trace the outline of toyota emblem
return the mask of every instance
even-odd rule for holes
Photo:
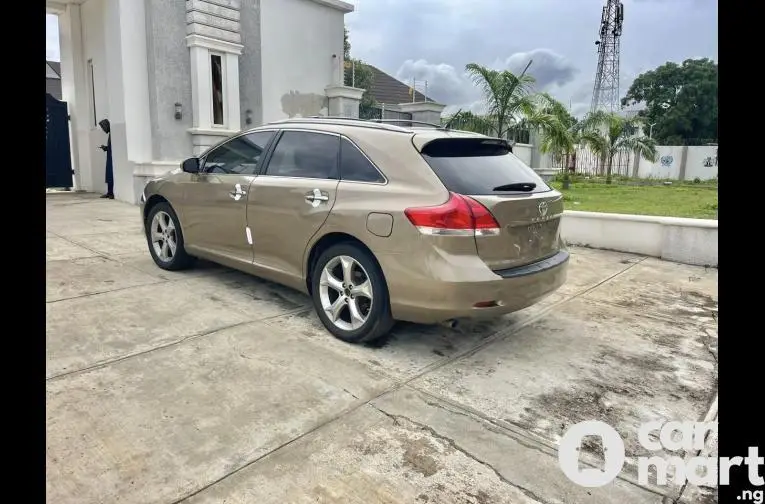
[[[548,206],[547,202],[544,201],[539,203],[538,208],[539,213],[541,217],[545,217],[548,211]]]

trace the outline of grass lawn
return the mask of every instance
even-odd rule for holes
[[[583,211],[695,218],[716,219],[718,200],[717,185],[677,183],[669,186],[661,185],[625,185],[616,181],[610,185],[602,183],[572,182],[570,189],[563,191],[561,182],[553,181],[552,186],[563,193],[565,209]]]

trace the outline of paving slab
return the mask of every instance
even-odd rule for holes
[[[50,261],[46,262],[46,301],[50,302],[124,289],[149,284],[155,284],[159,281],[154,277],[137,269],[127,268],[122,264],[103,257],[85,257],[66,261],[62,260]]]
[[[363,504],[453,503],[478,504],[501,503],[596,503],[626,502],[660,504],[661,496],[620,480],[598,490],[574,486],[560,471],[554,453],[464,413],[447,409],[430,396],[405,388],[385,395],[323,427],[279,451],[226,478],[185,501],[189,504],[225,503],[307,503],[311,502]]]
[[[710,324],[716,322],[717,314],[718,269],[685,265],[663,261],[652,258],[646,258],[623,274],[619,282],[607,283],[596,290],[586,294],[586,298],[594,299],[646,313],[662,316],[669,321],[686,324],[691,323]]]
[[[208,261],[198,260],[191,269],[179,271],[170,271],[159,268],[154,262],[147,248],[146,250],[138,253],[114,256],[111,256],[112,259],[132,268],[137,269],[158,279],[163,280],[181,280],[193,278],[198,276],[217,275],[231,273],[235,271],[231,269]]]
[[[46,468],[47,500],[52,503],[113,502],[144,504],[173,502],[195,492],[260,457],[382,392],[391,383],[386,377],[310,343],[256,323],[229,329],[82,373],[47,381]]]
[[[114,233],[107,233],[80,235],[75,235],[70,238],[72,242],[104,255],[111,256],[116,256],[132,254],[145,253],[148,257],[149,253],[147,241],[144,235],[136,232],[118,232]],[[134,219],[140,219],[134,215]]]
[[[371,406],[363,406],[287,447],[184,501],[189,504],[245,503],[280,504],[284,503],[390,504],[456,503],[487,504],[491,503],[540,504],[537,500],[520,489],[507,483],[492,467],[464,452],[449,439],[437,436],[414,422],[393,418]]]
[[[300,310],[312,309],[311,299],[306,295],[298,291],[249,275],[230,269],[226,274],[200,276],[194,281],[194,285],[199,286],[204,295],[204,299],[209,299],[223,303],[248,315],[253,320],[258,320]]]
[[[52,233],[46,231],[46,261],[63,261],[89,257],[93,257],[99,255],[98,253],[78,245],[66,239],[59,237]]]
[[[166,282],[110,292],[104,294],[46,304],[46,342],[47,364],[46,376],[50,377],[143,352],[187,338],[252,320],[248,315],[210,298],[207,286],[188,282]],[[199,309],[202,302],[205,309]]]
[[[668,324],[650,317],[617,307],[579,298],[559,306],[552,312],[517,332],[470,356],[428,374],[413,382],[413,386],[446,398],[508,426],[517,426],[538,436],[555,446],[568,427],[584,420],[602,420],[617,429],[624,439],[628,457],[647,455],[637,442],[637,431],[640,424],[652,420],[699,420],[704,416],[717,388],[717,364],[707,345],[708,334],[699,328]],[[594,460],[603,459],[599,443],[585,444],[584,451]],[[628,461],[625,471],[634,473],[634,466]]]

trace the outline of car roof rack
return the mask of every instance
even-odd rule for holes
[[[411,127],[426,126],[441,130],[450,129],[441,125],[433,123],[408,119],[378,119],[374,118],[370,119],[358,118],[342,116],[310,116],[302,118],[291,118],[278,121],[274,121],[279,123],[290,122],[302,122],[323,121],[334,121],[356,122],[366,124],[376,124],[396,127],[409,131],[406,127],[396,125],[411,125]]]
[[[415,125],[424,125],[432,127],[438,129],[446,129],[444,126],[432,123],[422,121],[418,121],[407,119],[369,119],[370,122],[383,123],[403,123]]]
[[[411,133],[411,129],[409,129],[391,124],[377,123],[364,119],[350,117],[330,116],[312,116],[308,117],[299,117],[284,119],[270,122],[267,124],[298,124],[302,123],[307,124],[317,124],[322,123],[340,125],[347,125],[351,124],[359,127],[383,129],[396,132]]]

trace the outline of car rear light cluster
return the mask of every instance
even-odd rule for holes
[[[484,236],[499,235],[500,227],[496,220],[486,207],[469,197],[455,193],[450,193],[450,198],[446,203],[436,206],[413,208],[405,209],[405,216],[416,226],[421,233],[431,235],[460,236]]]

